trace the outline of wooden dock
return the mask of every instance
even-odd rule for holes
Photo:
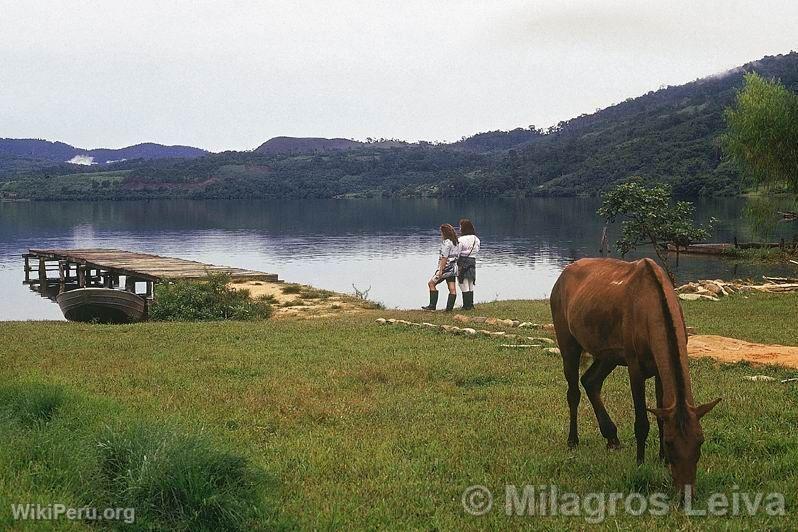
[[[225,266],[220,266],[182,259],[114,249],[30,249],[28,253],[23,254],[25,273],[24,283],[38,286],[42,291],[46,291],[48,284],[60,284],[62,288],[66,284],[74,284],[78,287],[101,286],[112,288],[119,286],[121,276],[125,278],[125,290],[135,292],[137,282],[146,283],[146,295],[152,297],[154,283],[175,280],[194,280],[206,278],[210,274],[226,274],[233,280],[260,280],[270,282],[278,282],[278,276],[274,274]],[[58,278],[48,278],[48,272],[58,271]]]

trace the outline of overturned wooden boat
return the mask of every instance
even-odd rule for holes
[[[108,288],[81,288],[64,292],[58,295],[56,300],[66,319],[72,321],[106,323],[130,323],[140,321],[145,318],[147,303],[145,298],[131,292]]]

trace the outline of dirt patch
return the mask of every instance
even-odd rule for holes
[[[345,313],[360,312],[376,307],[372,302],[360,300],[349,295],[323,290],[306,285],[290,283],[274,283],[262,281],[231,282],[231,287],[237,290],[245,289],[249,291],[252,298],[264,298],[272,304],[273,311],[273,318],[321,318],[332,317]]]
[[[754,343],[732,338],[713,335],[697,335],[689,337],[688,346],[688,355],[694,357],[710,357],[723,362],[729,363],[745,361],[757,364],[770,364],[798,368],[798,347]]]

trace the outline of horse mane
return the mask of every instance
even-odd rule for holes
[[[672,295],[669,299],[667,290],[673,286],[660,267],[650,259],[643,259],[654,275],[661,294],[660,300],[662,307],[662,311],[665,322],[666,335],[669,348],[668,356],[675,388],[676,405],[675,412],[677,425],[683,433],[687,423],[687,385],[684,378],[684,369],[682,365],[682,356],[676,331],[676,326],[674,312],[672,305],[675,301]],[[678,306],[675,310],[682,316]]]

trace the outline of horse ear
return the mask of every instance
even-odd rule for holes
[[[672,408],[647,408],[648,411],[655,415],[658,419],[663,420],[671,415],[674,409]]]
[[[715,400],[701,405],[695,408],[695,413],[699,419],[711,411],[723,398],[719,398]]]

